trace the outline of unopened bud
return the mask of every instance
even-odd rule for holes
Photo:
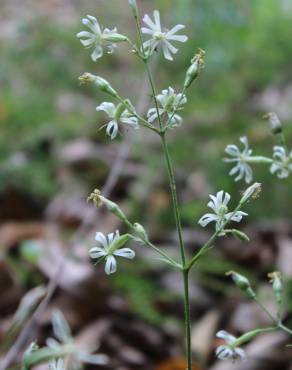
[[[268,276],[270,279],[270,283],[271,281],[274,292],[277,304],[280,305],[281,305],[282,301],[282,294],[283,290],[282,277],[280,272],[278,271],[274,271],[276,272],[269,273]]]
[[[128,0],[129,4],[130,7],[134,18],[138,18],[138,11],[137,7],[136,0]]]
[[[105,41],[114,42],[114,43],[117,42],[122,42],[127,40],[127,37],[121,34],[117,33],[111,33],[107,34],[103,34],[103,38]]]
[[[242,197],[240,201],[240,204],[242,204],[249,200],[251,198],[256,199],[258,196],[261,190],[261,183],[256,182],[245,190]]]
[[[204,66],[205,55],[205,51],[203,49],[199,49],[199,53],[194,56],[191,61],[191,65],[187,70],[185,79],[184,86],[185,89],[189,87],[193,81],[197,78],[201,70]]]
[[[272,132],[275,134],[283,133],[281,132],[283,131],[282,124],[276,113],[272,112],[268,112],[263,118],[268,120],[270,124]]]
[[[251,287],[249,280],[244,276],[240,274],[233,271],[230,271],[225,274],[227,275],[231,275],[232,278],[234,282],[241,290],[245,292],[246,295],[250,298],[255,298],[256,294],[255,293]]]
[[[109,82],[102,78],[98,76],[86,72],[78,78],[82,83],[89,83],[89,82],[93,83],[102,91],[114,97],[116,97],[119,95],[118,94],[111,86]]]
[[[146,231],[142,225],[136,222],[135,224],[134,222],[134,227],[137,234],[143,238],[143,239],[148,240],[148,236]]]
[[[250,240],[248,236],[243,232],[236,229],[232,229],[231,231],[233,236],[242,241],[244,241],[249,242]]]

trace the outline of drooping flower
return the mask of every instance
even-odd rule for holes
[[[170,126],[174,127],[180,125],[182,121],[182,117],[174,112],[176,112],[183,109],[183,105],[188,101],[185,95],[181,93],[175,93],[175,91],[171,86],[166,89],[162,90],[161,94],[157,94],[156,98],[159,104],[159,115],[167,114],[168,118],[170,121]],[[158,118],[157,109],[155,108],[150,108],[147,113],[147,117],[150,124]]]
[[[237,178],[236,176],[235,181],[239,181],[243,178],[245,179],[246,183],[250,183],[252,180],[252,170],[250,166],[247,162],[253,151],[249,147],[247,137],[240,137],[240,141],[243,145],[243,150],[241,151],[237,146],[233,144],[227,145],[225,152],[233,158],[225,158],[224,161],[230,163],[234,162],[237,164],[230,170],[229,175],[233,176],[238,173]]]
[[[129,112],[123,104],[120,104],[116,107],[113,103],[109,102],[104,102],[95,108],[98,111],[105,111],[111,120],[107,124],[106,133],[110,136],[112,140],[117,136],[119,127],[119,123],[123,123],[129,125],[134,128],[139,128],[138,119],[133,114]]]
[[[229,360],[236,361],[234,360],[239,359],[243,360],[246,356],[245,351],[235,345],[237,338],[227,332],[223,330],[222,330],[218,332],[217,331],[216,337],[222,339],[224,339],[226,344],[224,345],[220,345],[216,350],[216,355],[218,359],[225,360]]]
[[[286,152],[285,148],[280,146],[274,146],[273,151],[273,156],[274,160],[270,168],[270,172],[273,174],[276,174],[278,178],[283,179],[283,178],[287,178],[292,170],[292,150],[289,155]]]
[[[67,348],[68,358],[68,368],[74,370],[78,370],[83,368],[83,363],[86,363],[99,365],[103,365],[107,364],[108,360],[107,356],[102,354],[92,354],[93,349],[83,348],[78,344],[74,342],[69,325],[62,313],[62,312],[58,310],[53,310],[52,321],[53,331],[55,336],[58,340],[51,338],[47,338],[47,343],[48,347],[60,354],[63,348]],[[63,362],[61,361],[57,361],[50,366],[54,365],[53,369],[61,370]]]
[[[129,238],[127,234],[120,236],[118,229],[115,233],[111,233],[106,236],[102,232],[97,232],[95,239],[101,246],[90,248],[89,254],[91,258],[96,259],[105,258],[106,263],[105,264],[105,272],[109,275],[117,271],[117,267],[116,256],[123,257],[128,259],[132,259],[135,257],[135,253],[132,249],[128,248],[119,248],[127,242]]]
[[[110,29],[106,28],[102,30],[96,18],[90,15],[87,15],[87,18],[83,18],[82,21],[83,24],[91,30],[89,31],[81,31],[76,35],[80,40],[83,46],[87,48],[94,48],[94,49],[91,55],[92,60],[94,61],[103,56],[104,48],[108,48],[108,53],[112,53],[116,46],[116,42],[126,41],[127,37],[118,33],[116,28]]]
[[[243,216],[247,216],[247,213],[240,211],[232,212],[228,212],[228,208],[227,206],[229,202],[231,197],[230,197],[229,193],[222,191],[217,192],[216,196],[210,195],[211,200],[207,204],[212,210],[213,208],[214,213],[208,213],[202,216],[198,223],[203,227],[204,227],[213,221],[216,222],[216,230],[221,229],[226,221],[228,220],[237,222],[241,221]]]
[[[147,34],[151,36],[151,38],[143,43],[143,46],[149,56],[157,49],[162,49],[164,57],[168,60],[173,60],[172,54],[174,54],[179,50],[173,46],[170,41],[186,42],[188,38],[184,35],[176,35],[177,32],[186,27],[180,24],[175,26],[169,30],[162,28],[160,20],[160,14],[158,10],[154,10],[153,14],[154,22],[147,14],[143,17],[143,21],[146,26],[141,28],[142,33]]]

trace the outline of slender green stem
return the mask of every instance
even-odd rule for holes
[[[271,320],[272,321],[276,323],[277,325],[278,323],[278,321],[266,308],[259,300],[257,297],[254,297],[253,299],[256,303],[266,314]]]
[[[185,332],[186,348],[187,370],[191,370],[192,368],[191,336],[191,323],[190,312],[189,289],[189,271],[186,267],[186,261],[184,244],[182,236],[182,229],[178,203],[176,188],[174,173],[170,155],[168,149],[165,136],[165,132],[162,132],[160,135],[164,154],[166,162],[173,205],[176,227],[178,235],[181,259],[183,270],[184,296],[184,307],[185,313],[184,317],[185,321]]]
[[[287,327],[281,323],[279,323],[278,326],[279,328],[288,333],[291,335],[292,335],[292,330]]]
[[[182,264],[184,268],[186,265],[186,261],[184,244],[182,236],[182,229],[180,216],[177,196],[175,180],[173,168],[169,152],[168,147],[166,142],[165,133],[162,133],[160,136],[163,150],[166,162],[167,169],[168,173],[170,188],[173,204],[173,208],[178,236]]]
[[[187,361],[187,370],[191,370],[192,368],[192,358],[191,337],[191,323],[190,310],[189,289],[189,272],[186,268],[183,272],[184,290],[184,299],[185,321],[185,341]]]
[[[156,96],[156,90],[148,62],[148,58],[145,51],[138,14],[134,18],[137,26],[141,47],[143,55],[143,59],[151,88],[156,110],[159,124],[160,132],[159,132],[166,162],[169,181],[173,204],[174,215],[178,234],[180,252],[181,256],[181,263],[183,272],[184,292],[185,320],[186,353],[187,361],[187,370],[192,370],[191,338],[190,306],[189,299],[189,283],[188,285],[189,272],[186,268],[186,260],[182,232],[181,221],[179,211],[174,172],[165,137],[166,125],[164,128],[163,126],[159,110],[158,102]]]
[[[273,159],[267,157],[261,156],[252,156],[245,159],[246,164],[247,163],[269,163],[269,164],[273,162]]]
[[[139,237],[143,242],[144,244],[148,246],[154,250],[159,254],[166,259],[174,266],[175,266],[180,269],[182,268],[182,266],[161,250],[148,240],[144,238],[139,235]],[[128,220],[126,218],[124,221],[126,225],[136,232],[135,226]]]

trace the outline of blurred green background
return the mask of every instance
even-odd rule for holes
[[[179,177],[179,187],[189,190],[183,199],[183,221],[191,226],[204,209],[208,192],[223,188],[235,195],[244,188],[244,184],[235,184],[228,174],[230,167],[222,161],[225,145],[237,142],[240,136],[247,135],[254,153],[270,155],[274,141],[267,123],[262,120],[262,115],[268,111],[276,111],[284,123],[288,142],[292,140],[292,71],[291,67],[292,49],[292,3],[288,0],[216,0],[148,1],[138,2],[145,13],[156,7],[161,10],[164,25],[182,23],[187,25],[188,43],[179,45],[180,51],[172,63],[160,59],[156,72],[158,90],[170,85],[180,89],[190,58],[200,47],[206,50],[206,66],[199,80],[190,88],[183,126],[172,135],[171,148]],[[112,55],[106,56],[95,63],[91,62],[89,51],[82,48],[75,34],[83,28],[80,22],[84,14],[91,14],[102,20],[104,26],[112,27],[116,25],[121,32],[135,37],[135,31],[126,0],[115,1],[115,6],[110,6],[107,0],[67,1],[1,1],[0,24],[1,28],[0,117],[1,136],[0,149],[1,156],[0,189],[3,198],[12,189],[32,197],[41,209],[64,184],[61,171],[63,164],[57,152],[72,140],[86,138],[98,144],[116,147],[116,143],[111,143],[103,130],[98,131],[105,117],[95,111],[95,106],[108,98],[89,88],[79,86],[77,78],[85,70],[107,77],[116,88],[134,100],[141,87],[141,63],[122,46]],[[265,185],[260,201],[249,211],[253,217],[274,218],[292,216],[287,201],[292,192],[289,181],[280,181],[270,175],[267,167],[259,165],[255,169],[255,179]],[[104,166],[102,158],[97,158],[90,166],[82,169],[81,174],[76,168],[71,182],[82,183],[86,189],[101,185],[110,169]],[[132,145],[131,156],[136,162],[148,164],[153,171],[163,164],[160,158],[159,146],[151,143],[151,135],[141,148],[141,140]],[[155,172],[145,169],[144,175],[132,179],[127,196],[139,207],[139,192],[134,191],[145,184],[149,188],[157,186]]]

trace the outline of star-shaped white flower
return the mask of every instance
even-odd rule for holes
[[[107,123],[106,133],[110,136],[112,140],[117,136],[119,127],[118,123],[123,123],[129,125],[134,128],[139,128],[138,121],[137,117],[136,117],[126,109],[122,110],[120,110],[120,104],[117,108],[113,103],[109,102],[104,102],[95,108],[98,111],[105,111],[111,120]]]
[[[107,356],[102,354],[92,354],[92,350],[87,348],[83,348],[78,345],[74,342],[69,325],[61,311],[57,310],[53,310],[52,321],[53,331],[55,336],[58,340],[51,338],[47,338],[47,346],[53,350],[55,350],[58,354],[62,353],[62,349],[67,348],[68,356],[68,369],[77,370],[81,370],[83,367],[83,363],[94,364],[99,365],[103,365],[107,364],[108,360]],[[51,365],[51,369],[61,370],[63,363],[62,361],[58,361]]]
[[[220,345],[216,350],[216,355],[219,359],[224,360],[230,360],[235,361],[236,359],[240,359],[242,360],[246,358],[246,355],[243,349],[239,348],[234,345],[237,338],[227,332],[223,330],[222,330],[218,332],[217,331],[216,337],[219,338],[224,339],[226,343],[225,345]]]
[[[235,181],[239,181],[243,178],[245,179],[246,183],[250,183],[252,180],[252,170],[250,166],[246,161],[252,154],[252,149],[249,149],[248,141],[247,137],[241,137],[240,140],[244,147],[242,151],[234,144],[226,145],[225,152],[233,158],[225,158],[224,161],[227,162],[234,162],[237,164],[230,170],[229,175],[233,176],[238,173],[237,178],[236,176]]]
[[[103,49],[104,47],[108,49],[108,53],[112,53],[116,46],[116,42],[119,42],[127,40],[125,36],[118,33],[116,28],[111,30],[107,28],[102,30],[96,18],[90,15],[87,15],[87,18],[83,18],[82,22],[85,26],[89,28],[91,32],[87,31],[81,31],[76,35],[80,40],[83,46],[87,48],[94,48],[94,49],[91,55],[92,60],[95,61],[103,55]]]
[[[157,94],[156,98],[159,104],[159,115],[166,114],[170,120],[170,126],[174,127],[180,125],[182,121],[181,116],[173,112],[175,112],[183,109],[183,105],[188,101],[185,95],[180,93],[175,93],[175,91],[171,86],[166,89],[162,90],[161,94]],[[157,109],[155,108],[150,108],[147,113],[147,117],[150,124],[158,118]]]
[[[283,179],[283,178],[287,178],[292,170],[292,150],[288,156],[285,149],[286,148],[279,146],[274,146],[273,151],[273,156],[274,160],[270,168],[270,172],[277,175],[277,177]]]
[[[180,24],[175,26],[169,30],[162,28],[160,21],[160,14],[158,10],[154,10],[153,14],[154,22],[147,14],[143,17],[143,21],[147,27],[142,27],[141,29],[142,33],[147,34],[151,36],[151,38],[143,43],[143,46],[149,56],[156,50],[161,48],[164,56],[168,60],[173,60],[172,54],[174,54],[179,50],[173,46],[170,41],[186,42],[188,38],[184,35],[176,35],[177,32],[186,27]]]
[[[240,211],[232,212],[228,212],[227,204],[229,203],[231,197],[230,197],[229,193],[222,191],[217,192],[216,196],[212,195],[208,195],[211,199],[207,204],[212,210],[213,208],[214,213],[208,213],[202,216],[198,222],[203,228],[211,222],[216,222],[216,231],[222,228],[224,223],[228,220],[237,222],[241,221],[243,216],[247,216],[247,213]]]
[[[101,246],[91,248],[89,252],[90,257],[94,259],[105,258],[106,261],[105,266],[105,272],[109,275],[117,271],[117,264],[115,256],[123,257],[128,259],[132,259],[135,257],[135,253],[132,249],[128,248],[119,248],[122,244],[118,242],[121,238],[118,229],[115,233],[111,233],[106,236],[102,232],[97,232],[95,239]],[[123,244],[127,241],[125,240]],[[118,246],[116,249],[116,244]]]

